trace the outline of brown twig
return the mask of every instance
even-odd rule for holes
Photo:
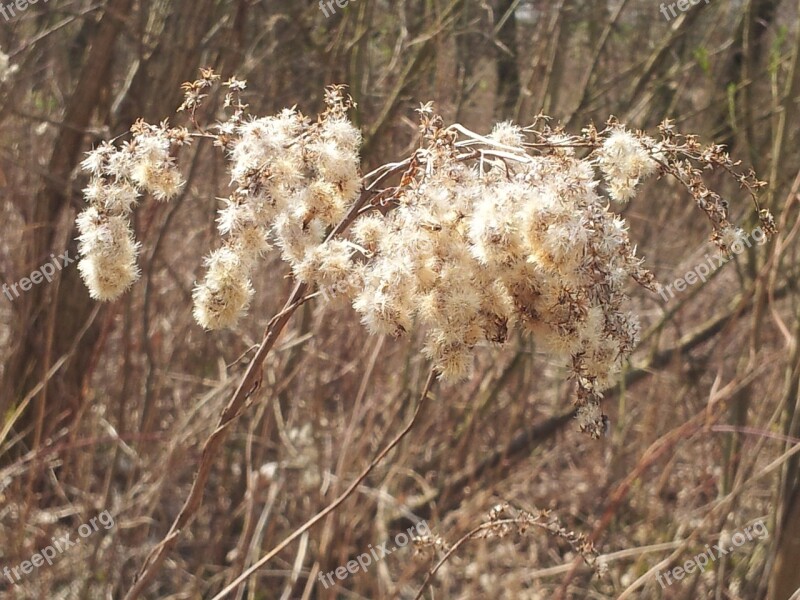
[[[401,440],[410,432],[418,417],[435,380],[436,370],[431,369],[417,405],[412,417],[404,428],[378,454],[352,483],[330,504],[306,522],[235,579],[211,600],[220,600],[225,597],[252,574],[268,562],[293,541],[306,532],[342,504],[361,484],[372,471]]]
[[[494,526],[506,524],[508,525],[517,523],[517,519],[506,519],[498,522],[485,522],[475,527],[464,535],[451,546],[434,567],[429,570],[421,586],[413,600],[419,600],[435,574],[452,555],[464,544],[482,532]]]
[[[592,545],[583,534],[577,534],[566,529],[560,523],[548,510],[543,510],[532,512],[517,509],[506,503],[495,505],[489,513],[489,520],[473,528],[450,547],[446,551],[440,560],[428,572],[421,586],[413,600],[419,600],[426,589],[430,584],[435,574],[456,551],[469,540],[497,537],[504,537],[514,532],[524,534],[532,527],[536,527],[548,534],[563,539],[594,568],[597,568],[597,553]],[[421,541],[422,546],[431,545],[435,547],[441,545],[441,540],[428,538]]]

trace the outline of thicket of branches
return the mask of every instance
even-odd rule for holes
[[[800,4],[770,0],[700,4],[669,22],[647,1],[356,1],[326,18],[318,6],[290,1],[109,1],[34,4],[0,30],[0,190],[3,214],[0,259],[1,282],[12,285],[64,250],[83,260],[11,301],[0,296],[0,567],[15,565],[106,509],[116,522],[15,584],[0,577],[1,593],[20,598],[655,597],[789,598],[800,586],[800,385],[798,267]],[[662,590],[655,573],[678,565],[760,518],[771,534],[718,559],[710,569]],[[423,519],[431,533],[360,572],[324,587],[320,577]],[[770,235],[666,303],[656,291],[758,227]]]

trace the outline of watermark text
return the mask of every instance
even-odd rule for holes
[[[334,583],[334,577],[341,581],[361,570],[365,573],[373,562],[378,562],[395,551],[405,546],[415,538],[430,536],[430,531],[426,521],[422,521],[402,532],[397,533],[394,537],[394,545],[389,547],[390,541],[386,541],[379,546],[374,547],[370,544],[368,548],[369,552],[362,553],[353,560],[348,561],[345,566],[339,566],[334,570],[327,573],[319,573],[318,578],[326,589]]]
[[[3,568],[3,575],[14,585],[21,580],[24,575],[28,575],[46,563],[51,567],[55,558],[80,543],[82,539],[89,537],[92,533],[97,532],[101,524],[106,531],[114,526],[114,519],[107,509],[97,516],[90,519],[88,523],[81,524],[78,530],[79,538],[72,539],[70,533],[51,539],[51,544],[32,555],[30,559],[22,561],[19,565]]]
[[[31,273],[28,277],[22,278],[19,282],[9,285],[3,283],[2,290],[3,294],[11,301],[20,296],[19,288],[24,292],[29,291],[33,285],[37,285],[44,280],[51,282],[56,273],[76,260],[69,257],[68,251],[57,257],[52,253],[50,256],[52,260]],[[10,294],[13,290],[14,297]]]
[[[656,578],[662,588],[681,580],[687,575],[696,572],[703,573],[709,564],[721,556],[725,556],[748,541],[752,541],[755,538],[761,540],[768,536],[768,531],[761,518],[758,521],[733,534],[727,542],[722,540],[713,546],[706,545],[705,551],[686,561],[683,565],[677,566],[670,570],[657,572]]]

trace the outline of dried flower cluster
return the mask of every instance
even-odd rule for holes
[[[361,191],[358,150],[362,136],[345,116],[350,103],[338,86],[329,90],[326,98],[328,109],[313,124],[295,109],[287,109],[276,116],[245,121],[231,120],[220,128],[229,153],[231,178],[235,189],[219,212],[218,229],[225,239],[224,245],[206,259],[207,271],[204,282],[194,290],[195,317],[203,327],[214,329],[231,325],[246,308],[253,293],[249,275],[258,257],[275,241],[298,278],[306,282],[336,280],[350,272],[352,249],[341,241],[330,242],[320,254],[320,246],[328,229],[336,225]]]
[[[598,163],[608,183],[609,196],[614,200],[621,203],[625,203],[635,195],[637,185],[642,181],[656,172],[658,164],[638,139],[621,127],[613,127],[602,144],[602,150],[599,154]]]
[[[636,344],[639,327],[636,317],[626,310],[625,287],[630,277],[648,285],[653,277],[643,269],[630,243],[625,222],[609,210],[599,193],[592,161],[576,158],[571,147],[532,157],[523,146],[523,131],[511,124],[499,124],[477,152],[459,144],[454,131],[440,127],[428,108],[424,109],[422,129],[428,145],[418,153],[404,186],[395,195],[396,208],[386,215],[365,216],[353,225],[352,236],[368,253],[370,260],[362,266],[363,282],[353,304],[371,331],[396,335],[408,330],[417,319],[428,331],[424,350],[447,379],[459,379],[469,374],[474,347],[483,342],[502,343],[508,339],[510,326],[519,325],[552,353],[567,360],[580,387],[581,427],[598,436],[605,424],[597,404],[601,391],[609,386]],[[599,160],[615,185],[632,185],[632,163],[647,155],[634,136],[619,129],[611,151],[602,146]],[[635,164],[636,180],[656,170]]]
[[[538,510],[530,511],[518,508],[507,502],[503,502],[491,508],[484,522],[473,528],[450,545],[441,537],[437,535],[421,536],[413,539],[416,552],[420,555],[430,558],[436,555],[441,555],[440,559],[429,571],[414,600],[421,599],[425,590],[438,570],[466,543],[474,540],[506,538],[515,535],[521,537],[540,531],[569,545],[574,552],[582,557],[586,563],[600,577],[607,575],[608,567],[605,561],[601,558],[588,537],[570,530],[563,526],[557,516],[548,510]]]
[[[461,379],[469,374],[476,345],[505,343],[513,326],[531,334],[548,351],[563,358],[577,383],[580,427],[594,436],[601,435],[607,423],[598,403],[637,343],[638,319],[627,310],[626,286],[631,279],[654,292],[654,276],[643,268],[629,239],[625,221],[609,210],[606,197],[626,203],[648,176],[671,174],[683,184],[712,222],[713,238],[724,251],[740,233],[727,220],[727,203],[702,183],[701,168],[723,168],[754,196],[761,183],[751,174],[740,175],[718,145],[704,149],[691,137],[680,138],[666,122],[659,141],[610,121],[602,132],[590,126],[574,137],[547,126],[522,129],[510,123],[499,123],[488,137],[456,125],[446,127],[428,104],[420,109],[421,146],[409,159],[385,166],[362,178],[359,169],[360,134],[346,116],[353,104],[339,85],[327,89],[326,111],[313,122],[294,108],[266,118],[249,118],[240,97],[246,82],[230,79],[224,106],[234,110],[213,135],[201,131],[196,119],[198,109],[218,76],[206,69],[199,80],[184,85],[185,102],[198,136],[211,137],[227,154],[233,190],[219,211],[217,222],[223,243],[205,259],[206,275],[194,292],[194,316],[207,329],[230,326],[245,311],[254,292],[249,279],[259,257],[275,243],[297,279],[330,295],[348,298],[371,332],[397,336],[419,325],[426,331],[425,351],[445,379]],[[165,201],[177,192],[180,181],[173,151],[191,138],[186,130],[139,123],[133,129],[133,139],[118,150],[105,143],[91,153],[82,166],[93,175],[85,194],[90,205],[79,218],[81,271],[93,297],[112,300],[137,278],[136,249],[127,216],[143,191]],[[402,177],[397,185],[380,189],[376,185],[395,175]],[[761,210],[762,223],[772,218]]]
[[[708,188],[703,178],[704,171],[721,170],[733,177],[750,196],[758,213],[760,224],[766,235],[770,238],[777,231],[773,215],[767,210],[760,207],[758,200],[758,191],[765,186],[766,182],[758,180],[752,169],[744,172],[737,171],[742,161],[733,161],[725,150],[724,146],[716,144],[703,147],[694,135],[683,135],[676,131],[671,121],[667,120],[658,127],[663,139],[655,146],[644,136],[643,141],[651,149],[663,172],[672,176],[684,186],[694,199],[697,205],[707,216],[713,227],[711,239],[724,255],[731,255],[731,245],[746,238],[745,232],[733,225],[728,218],[728,203],[716,192]]]
[[[170,129],[165,122],[156,127],[139,121],[131,128],[132,140],[117,148],[105,142],[90,153],[82,163],[82,168],[91,174],[91,180],[83,192],[89,205],[77,218],[80,260],[79,269],[92,297],[98,300],[113,300],[129,288],[140,276],[136,261],[139,245],[135,242],[129,216],[142,193],[149,193],[158,200],[168,200],[176,195],[182,182],[172,152],[174,148],[188,142],[188,134],[185,129]]]

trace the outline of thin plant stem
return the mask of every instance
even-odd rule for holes
[[[307,521],[235,579],[211,600],[220,600],[225,597],[252,574],[267,563],[296,539],[306,532],[341,505],[347,498],[351,496],[366,478],[383,460],[394,447],[410,432],[417,420],[419,415],[432,388],[436,375],[436,371],[433,367],[429,373],[428,377],[412,417],[406,425],[376,456],[354,481],[330,504]]]

